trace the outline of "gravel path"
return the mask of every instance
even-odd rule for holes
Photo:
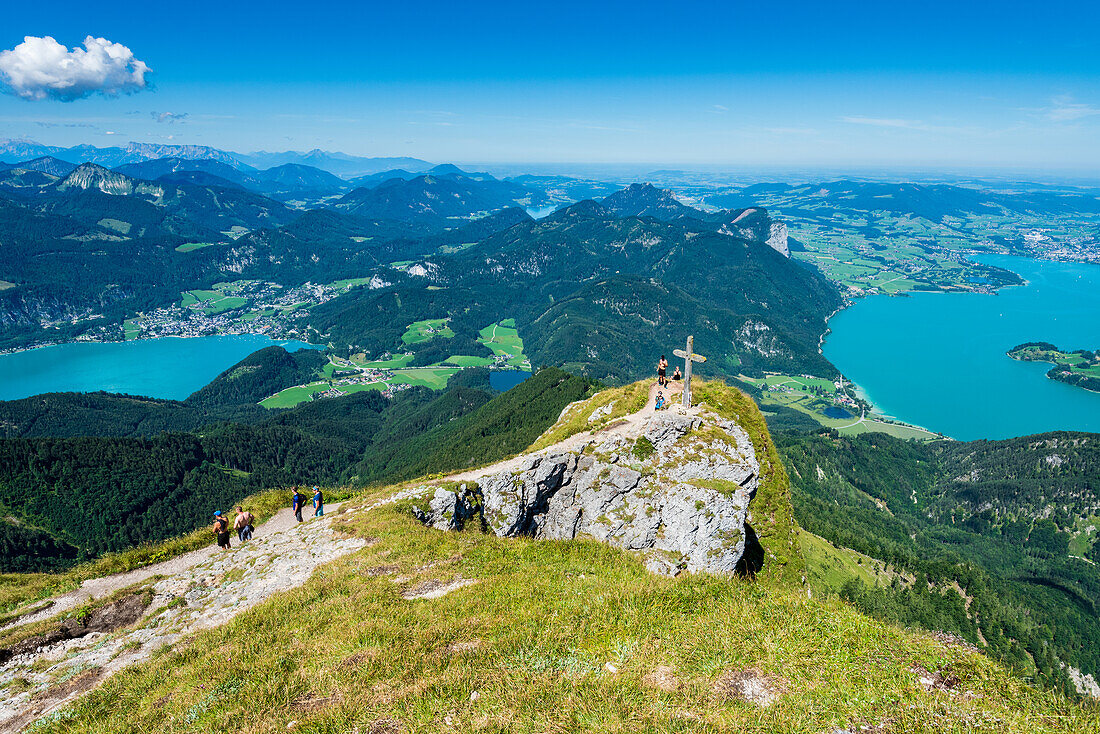
[[[216,547],[204,549],[138,571],[97,579],[65,597],[69,609],[80,600],[112,592],[158,574],[165,577],[152,584],[153,600],[138,624],[113,633],[93,633],[20,654],[0,666],[0,732],[13,732],[58,709],[118,670],[148,658],[152,651],[201,630],[219,626],[274,594],[292,589],[306,582],[317,568],[367,545],[365,539],[334,533],[331,526],[339,505],[327,505],[327,515],[298,524],[286,509],[259,527],[253,540],[225,552]],[[56,605],[47,611],[52,617],[61,609]],[[16,678],[25,681],[17,687],[8,687]]]
[[[0,667],[0,734],[17,731],[45,716],[64,716],[64,706],[116,671],[147,659],[154,649],[171,644],[199,630],[216,627],[274,594],[303,585],[317,568],[368,544],[364,539],[335,534],[330,526],[340,504],[327,505],[327,516],[298,524],[289,509],[283,509],[257,528],[253,540],[224,552],[214,544],[143,569],[85,581],[81,588],[53,598],[51,606],[17,620],[16,626],[41,621],[159,575],[152,587],[154,598],[139,624],[111,633],[93,633],[15,656]],[[584,431],[538,453],[577,451],[596,437],[641,435],[646,417],[652,414],[658,389],[654,383],[645,408],[596,431]],[[519,466],[530,457],[526,454],[476,470],[450,475],[448,481],[467,481]],[[409,598],[430,599],[477,581],[463,578],[456,583],[409,592]],[[423,487],[411,487],[353,512],[363,512],[423,493]],[[682,387],[674,382],[665,391],[670,400]],[[14,689],[9,685],[17,679],[24,681]],[[669,410],[685,410],[674,403]]]
[[[199,564],[224,551],[218,548],[211,533],[211,545],[189,552],[160,563],[118,574],[84,581],[80,588],[53,598],[50,606],[32,614],[21,617],[4,627],[0,627],[0,632],[14,627],[49,619],[59,614],[78,607],[94,599],[102,598],[119,590],[159,575],[164,576],[176,575]],[[255,528],[253,542],[265,536],[283,531],[297,524],[289,507],[279,511],[265,522]],[[326,505],[326,512],[335,512],[340,504]],[[235,533],[230,533],[233,547],[239,546]]]

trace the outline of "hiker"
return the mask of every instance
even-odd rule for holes
[[[673,373],[672,380],[674,381],[678,381],[682,380],[682,374],[678,365]]]
[[[665,355],[661,355],[657,368],[658,378],[658,386],[664,387],[667,383],[667,378],[666,376],[668,363]]]
[[[657,395],[655,405],[655,410],[659,411],[664,409],[665,399],[662,392],[659,392]]]
[[[213,532],[217,539],[218,546],[226,550],[231,549],[230,540],[229,526],[227,518],[222,515],[221,511],[214,511],[214,517]]]
[[[314,517],[323,516],[324,512],[323,507],[323,495],[319,487],[315,486],[313,488],[315,492],[313,499],[313,505],[315,509]]]
[[[296,485],[294,489],[294,494],[292,498],[292,509],[297,522],[302,523],[303,519],[302,513],[304,501],[304,496],[300,493],[299,489]]]
[[[251,512],[246,512],[242,506],[237,506],[237,513],[234,524],[234,529],[237,531],[239,542],[243,543],[247,540],[251,540],[253,532],[253,527],[254,517]]]

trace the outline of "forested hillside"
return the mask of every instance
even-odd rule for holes
[[[503,317],[514,318],[535,363],[557,364],[601,380],[624,381],[650,373],[657,357],[679,346],[686,333],[694,333],[698,350],[713,360],[708,365],[719,374],[781,369],[832,375],[836,370],[818,353],[817,342],[829,313],[841,303],[838,293],[819,274],[784,257],[762,241],[718,233],[721,224],[694,219],[672,222],[636,217],[619,218],[595,202],[582,202],[538,221],[524,221],[449,256],[430,259],[423,279],[412,279],[384,292],[356,291],[311,310],[310,325],[321,339],[372,353],[397,348],[405,326],[413,320],[448,317],[457,339],[472,340],[481,328]]]
[[[1093,434],[1058,433],[1001,441],[910,443],[877,433],[859,437],[782,432],[774,434],[790,475],[796,516],[804,529],[888,564],[892,580],[874,588],[852,580],[836,591],[864,611],[892,621],[955,632],[1010,663],[1021,672],[1071,690],[1062,661],[1089,671],[1100,670],[1100,577],[1095,569],[1100,543],[1078,523],[1095,515],[1100,477],[1100,443]],[[1092,560],[1071,556],[1070,543],[1083,532],[1081,548]]]
[[[556,419],[565,405],[588,394],[593,383],[549,367],[506,394],[494,396],[491,390],[459,386],[441,393],[418,387],[400,393],[391,401],[370,390],[337,400],[314,402],[249,425],[231,422],[208,427],[199,434],[169,433],[147,438],[45,438],[0,440],[0,506],[8,520],[0,523],[0,571],[22,571],[61,568],[102,553],[172,537],[208,523],[210,513],[260,489],[302,483],[367,483],[405,479],[429,471],[479,465],[522,450]]]

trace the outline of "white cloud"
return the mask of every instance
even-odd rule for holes
[[[185,112],[181,113],[171,112],[151,112],[151,117],[156,121],[160,123],[172,123],[185,120],[189,114]]]
[[[722,113],[727,112],[729,108],[723,105],[719,104],[713,104],[711,111],[715,113]]]
[[[1100,115],[1100,109],[1087,104],[1075,102],[1072,97],[1063,96],[1053,98],[1051,106],[1044,110],[1048,119],[1054,122],[1071,122],[1094,116]]]
[[[919,121],[903,119],[889,118],[876,118],[860,116],[845,116],[840,119],[848,123],[880,127],[909,129],[920,130],[927,129],[926,125]]]
[[[123,45],[91,36],[85,38],[83,48],[75,47],[70,50],[50,36],[40,37],[27,36],[22,43],[11,49],[0,52],[0,80],[8,92],[28,100],[53,99],[63,101],[71,101],[98,93],[109,96],[138,91],[147,87],[146,75],[151,72],[147,65],[136,58],[131,50]]]

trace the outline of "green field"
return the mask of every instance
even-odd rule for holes
[[[195,242],[193,243],[186,243],[174,248],[178,252],[185,253],[216,245],[222,244],[224,243],[204,242]]]
[[[336,281],[328,285],[337,290],[346,290],[355,287],[369,284],[372,279],[371,277],[363,277],[359,278],[353,278]]]
[[[426,367],[424,368],[411,368],[396,372],[390,382],[428,387],[432,389],[443,389],[446,385],[448,379],[461,370],[457,367],[450,368],[444,367]]]
[[[325,379],[335,379],[342,375],[358,374],[359,368],[339,366],[330,361],[322,368],[321,373]]]
[[[274,316],[278,311],[272,308],[269,308],[260,310],[248,312],[240,317],[241,321],[246,322],[252,321],[258,318]]]
[[[16,284],[8,281],[0,280],[0,291],[3,291],[12,288],[16,287]]]
[[[249,299],[235,294],[243,292],[247,287],[255,285],[257,281],[242,280],[215,284],[208,290],[197,289],[181,293],[181,307],[199,310],[208,315],[213,315],[241,308],[249,304]]]
[[[825,427],[834,429],[844,435],[854,435],[871,432],[881,432],[904,439],[933,440],[940,436],[915,426],[884,421],[870,415],[855,415],[845,418],[832,418],[825,415],[824,410],[834,405],[833,396],[837,393],[833,381],[823,378],[778,374],[759,379],[740,375],[737,379],[762,389],[759,401],[761,409],[766,412],[768,405],[781,406],[795,410],[807,415]],[[852,406],[838,406],[850,412],[860,410]]]
[[[124,331],[124,339],[128,341],[136,339],[140,335],[141,330],[137,323],[140,319],[132,318],[124,321],[123,327]]]
[[[363,353],[352,354],[346,361],[336,357],[322,368],[320,375],[324,380],[289,388],[260,402],[266,408],[287,408],[309,400],[311,394],[333,388],[345,394],[373,389],[384,389],[390,384],[403,384],[428,387],[435,390],[444,389],[451,376],[466,368],[491,366],[498,363],[497,358],[502,358],[507,366],[530,370],[530,364],[523,352],[523,341],[518,335],[513,318],[482,328],[478,341],[487,346],[494,354],[494,358],[468,355],[451,355],[442,363],[424,367],[409,367],[415,356],[409,353],[391,355],[386,359],[368,361],[367,355]],[[437,337],[450,338],[455,335],[446,318],[417,321],[409,325],[402,339],[407,344],[421,343]],[[339,379],[342,374],[356,371],[356,367],[392,370],[394,374],[385,381],[364,385],[330,385],[328,381]],[[193,297],[198,298],[213,292],[193,291]],[[357,281],[348,280],[340,283],[353,283]]]
[[[182,293],[181,307],[204,311],[207,316],[241,308],[248,303],[248,299],[234,296],[228,296],[217,290],[195,290]]]
[[[1073,556],[1084,557],[1093,546],[1100,538],[1100,516],[1093,515],[1086,518],[1077,518],[1069,547],[1069,554]]]
[[[491,358],[465,355],[453,355],[444,361],[445,364],[451,364],[460,367],[473,367],[488,366],[493,364],[495,360]]]
[[[313,382],[306,385],[297,386],[285,389],[278,393],[265,399],[259,403],[262,407],[271,409],[290,408],[310,400],[313,393],[334,389],[346,395],[369,390],[382,390],[387,387],[386,383],[380,382],[350,385],[330,385],[327,380]]]
[[[476,242],[468,242],[452,245],[445,245],[440,247],[437,251],[440,254],[452,254],[469,248],[476,244]]]
[[[364,367],[380,369],[399,369],[407,366],[415,356],[410,353],[391,355],[390,359],[386,360],[366,361],[365,354],[359,353],[351,357],[351,361]]]
[[[496,356],[505,357],[505,363],[509,366],[524,369],[530,369],[530,362],[524,354],[524,346],[516,328],[514,319],[506,319],[496,324],[492,324],[480,330],[478,341],[486,345]],[[507,326],[509,322],[513,326]]]
[[[446,324],[450,319],[443,318],[439,319],[428,319],[415,322],[409,325],[402,339],[405,344],[413,344],[425,342],[437,337],[446,338],[454,338],[454,331]]]
[[[290,408],[309,400],[312,393],[326,389],[328,384],[324,382],[315,382],[306,385],[291,387],[283,390],[278,393],[263,400],[259,404],[263,407],[271,409],[278,408]]]

